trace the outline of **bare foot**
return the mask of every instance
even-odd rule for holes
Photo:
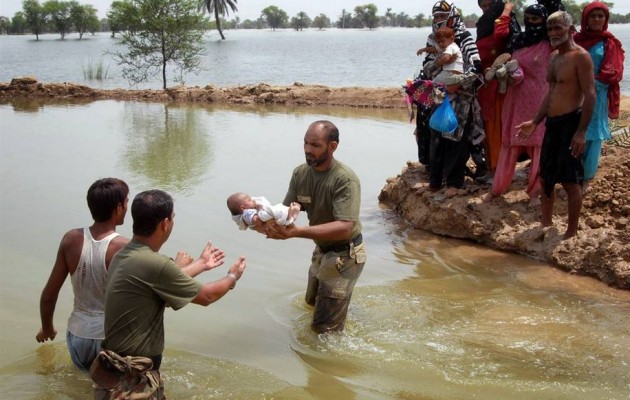
[[[495,197],[496,196],[491,193],[493,192],[488,192],[486,196],[484,197],[483,202],[487,203],[492,201]]]
[[[577,232],[572,232],[566,231],[566,232],[563,237],[563,240],[566,240],[571,238],[577,235]]]

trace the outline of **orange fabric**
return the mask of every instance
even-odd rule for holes
[[[498,163],[501,146],[501,116],[505,95],[497,92],[498,83],[495,79],[491,81],[486,82],[484,86],[478,89],[478,98],[482,113],[482,117],[484,124],[484,128],[486,136],[484,145],[491,170],[495,172]]]

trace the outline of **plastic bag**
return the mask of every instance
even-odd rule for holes
[[[433,113],[430,118],[429,122],[429,126],[433,129],[444,134],[451,134],[457,129],[458,125],[458,121],[455,113],[447,96],[442,103]]]

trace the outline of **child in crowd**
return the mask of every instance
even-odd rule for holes
[[[437,45],[437,47],[430,46],[422,48],[417,51],[417,55],[424,53],[438,53],[430,68],[435,74],[440,67],[442,70],[433,77],[433,82],[448,85],[453,85],[460,84],[464,77],[463,64],[463,58],[461,50],[458,45],[454,42],[454,29],[447,27],[442,27],[437,30],[433,36],[433,40]]]
[[[302,207],[297,203],[293,203],[288,207],[280,203],[273,206],[265,197],[251,197],[245,193],[238,192],[229,196],[227,200],[227,205],[232,215],[232,218],[241,230],[261,228],[264,222],[274,219],[279,225],[289,225],[294,222]]]

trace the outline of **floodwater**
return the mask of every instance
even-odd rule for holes
[[[209,238],[226,252],[229,263],[241,254],[247,255],[248,269],[233,292],[207,308],[192,304],[176,312],[166,310],[166,347],[163,369],[169,399],[415,399],[430,400],[489,399],[628,400],[630,392],[630,294],[610,288],[590,278],[572,276],[533,260],[410,229],[393,212],[378,204],[377,197],[386,180],[417,155],[410,128],[400,111],[223,107],[110,101],[65,102],[16,101],[0,103],[0,297],[0,388],[3,399],[90,399],[91,385],[87,376],[74,369],[65,348],[64,333],[73,298],[67,281],[59,298],[55,318],[58,336],[52,344],[39,345],[34,339],[39,326],[38,299],[53,264],[59,240],[66,230],[87,225],[91,221],[85,202],[85,191],[95,179],[113,175],[129,182],[132,197],[144,189],[161,188],[175,196],[176,225],[162,252],[173,255],[180,249],[196,254]],[[309,330],[311,311],[302,302],[312,243],[301,239],[274,242],[257,233],[238,231],[224,203],[228,194],[241,190],[279,202],[283,199],[292,168],[303,161],[302,136],[309,123],[322,117],[336,122],[342,134],[336,157],[351,166],[362,180],[362,219],[369,258],[352,300],[345,333],[317,336]],[[222,277],[226,267],[200,275],[203,282]],[[130,214],[120,233],[130,236]]]
[[[292,30],[245,30],[225,31],[227,40],[221,41],[216,31],[207,32],[205,45],[206,53],[202,60],[202,70],[197,74],[187,74],[181,77],[186,85],[203,87],[207,85],[232,86],[264,82],[274,85],[290,85],[296,82],[341,87],[351,86],[370,87],[398,87],[416,75],[422,59],[416,56],[416,50],[425,45],[430,29],[386,28],[371,30],[309,29],[299,32]],[[0,36],[0,82],[6,82],[17,76],[33,75],[42,82],[73,82],[100,88],[129,88],[129,83],[122,76],[121,69],[106,52],[124,50],[117,45],[118,39],[112,39],[109,33],[99,33],[94,36],[84,36],[83,40],[78,40],[78,34],[70,34],[64,41],[54,34],[41,35],[38,42],[33,35],[19,36]],[[608,28],[618,37],[626,50],[630,49],[630,24],[616,24]],[[107,71],[107,80],[86,80],[82,71],[90,65],[95,66],[101,64]],[[138,88],[161,88],[160,74],[156,74]],[[621,83],[621,92],[630,96],[630,80],[627,76]],[[175,74],[169,73],[168,86],[176,85]],[[630,57],[626,57],[625,70],[630,72]]]

